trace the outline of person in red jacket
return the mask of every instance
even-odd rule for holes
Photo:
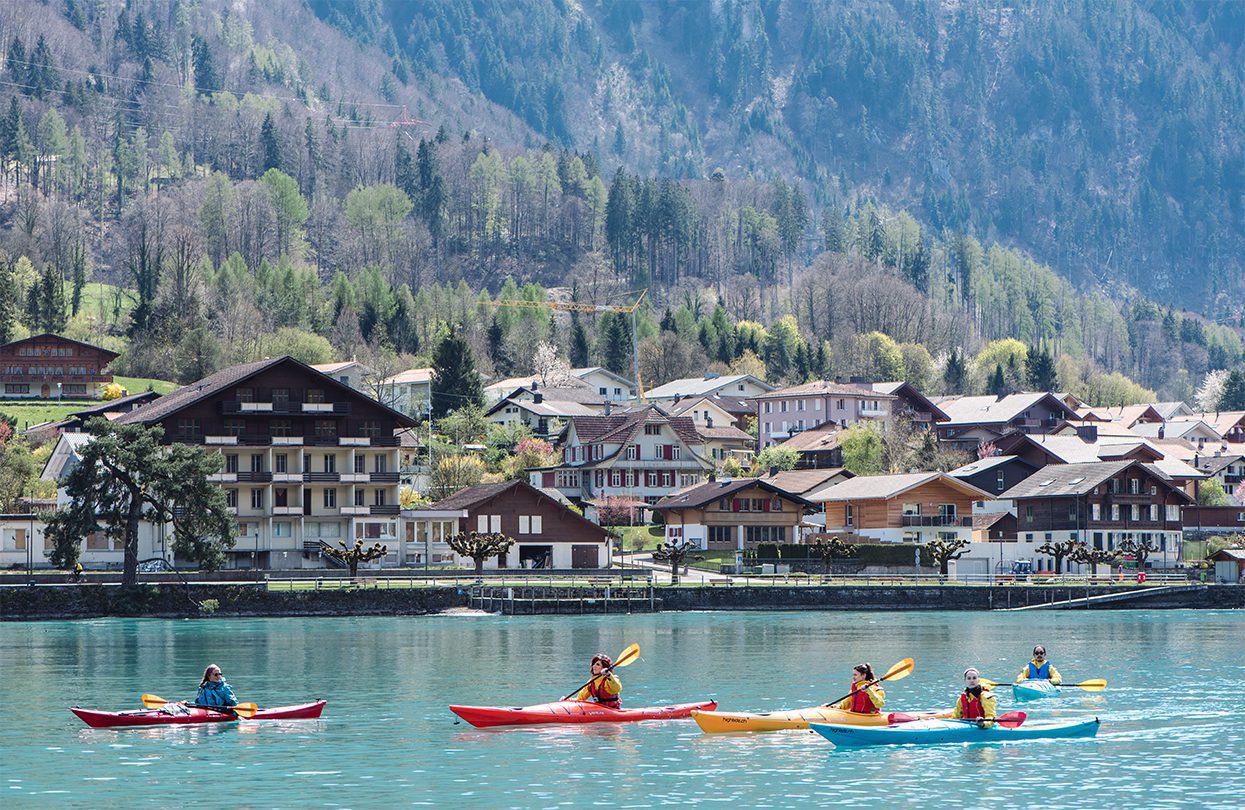
[[[838,709],[860,713],[877,714],[884,705],[885,698],[884,691],[879,683],[873,683],[877,680],[869,663],[855,665],[852,675],[852,685],[853,693],[836,705]]]
[[[970,667],[964,673],[965,690],[960,694],[951,716],[956,719],[975,720],[984,727],[990,727],[997,715],[997,698],[981,685],[979,671],[975,668]]]
[[[613,662],[610,656],[600,653],[593,656],[590,667],[592,679],[576,696],[576,700],[586,701],[590,700],[610,708],[617,709],[621,708],[620,697],[622,687],[620,681],[613,671]]]

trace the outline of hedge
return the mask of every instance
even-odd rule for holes
[[[864,565],[900,566],[911,566],[914,562],[913,545],[906,543],[880,543],[878,544],[854,544],[854,554],[840,561],[857,563]],[[759,544],[750,556],[757,562],[790,562],[814,560],[820,560],[815,546],[799,544],[768,544]],[[919,545],[921,566],[930,566],[934,564],[928,548]]]

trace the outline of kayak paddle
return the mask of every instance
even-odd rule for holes
[[[249,702],[229,707],[196,706],[198,707],[216,711],[226,714],[235,714],[241,718],[252,718],[258,710],[257,704]],[[149,709],[159,708],[167,703],[174,702],[152,694],[142,694],[143,705]]]
[[[994,723],[1006,728],[1017,728],[1024,722],[1027,717],[1027,713],[1018,711],[1004,714],[999,716],[994,719]],[[923,719],[927,719],[903,713],[893,713],[888,716],[889,724],[894,724],[917,721]],[[963,722],[977,722],[973,720],[967,720]]]
[[[635,662],[640,657],[640,649],[638,644],[633,643],[617,656],[612,666],[603,670],[602,675],[614,669],[627,666]],[[601,676],[601,675],[591,677],[588,682],[577,688],[562,700],[570,700],[594,681]]]
[[[1066,683],[1058,684],[1058,686],[1062,686],[1079,688],[1091,692],[1103,691],[1106,687],[1107,683],[1105,679],[1091,679],[1077,683]],[[1001,683],[982,678],[979,682],[988,689],[992,689],[998,686],[1008,686],[1017,685],[1014,683]]]
[[[834,706],[858,692],[883,681],[890,680],[901,680],[914,672],[914,659],[906,658],[892,666],[882,677],[854,689],[846,695],[831,702],[822,705],[826,707]]]

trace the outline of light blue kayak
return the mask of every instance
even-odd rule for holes
[[[1048,680],[1026,680],[1012,685],[1014,699],[1018,701],[1027,701],[1061,695],[1061,688],[1053,684]]]
[[[1025,724],[1017,728],[1007,728],[997,725],[987,728],[979,728],[974,721],[950,720],[925,720],[891,725],[883,727],[868,727],[815,723],[809,724],[812,730],[839,747],[882,745],[962,743],[999,743],[1037,739],[1089,737],[1096,735],[1099,727],[1099,718],[1087,720]]]

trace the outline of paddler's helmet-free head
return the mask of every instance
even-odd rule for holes
[[[1040,660],[1046,657],[1046,651],[1043,645],[1036,645],[1033,649],[1033,659]]]
[[[613,666],[613,662],[611,657],[603,653],[599,653],[594,655],[591,661],[590,667],[595,671],[599,664],[602,670],[612,668]]]
[[[966,686],[970,687],[976,687],[980,685],[980,676],[979,671],[975,668],[971,667],[966,669],[963,676]]]

